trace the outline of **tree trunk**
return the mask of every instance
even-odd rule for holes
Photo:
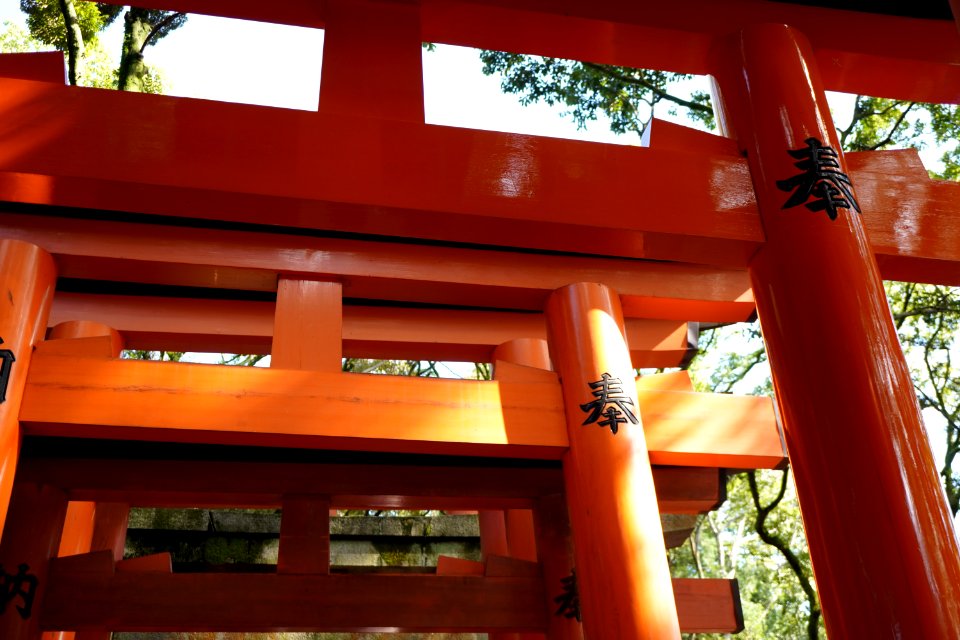
[[[73,0],[59,0],[60,10],[64,20],[67,44],[68,72],[68,78],[71,85],[77,85],[77,69],[79,58],[84,54],[84,42]]]
[[[124,16],[124,36],[123,47],[118,77],[118,89],[126,91],[143,92],[144,82],[147,72],[147,68],[143,60],[143,49],[152,30],[152,25],[148,20],[146,10],[135,7],[131,7]]]

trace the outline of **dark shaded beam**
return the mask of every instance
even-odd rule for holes
[[[312,492],[330,496],[334,508],[439,509],[444,510],[530,508],[535,497],[562,492],[562,471],[558,468],[524,468],[399,465],[271,463],[265,462],[224,462],[212,460],[159,460],[24,458],[18,472],[22,479],[64,488],[71,500],[130,503],[140,506],[170,507],[190,505],[279,508],[284,494],[298,493],[308,486]],[[654,480],[662,513],[701,513],[718,507],[725,498],[724,479],[718,469],[691,467],[654,467]]]

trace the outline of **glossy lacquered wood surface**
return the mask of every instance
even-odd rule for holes
[[[641,640],[666,640],[681,637],[678,622],[641,413],[642,400],[638,400],[624,334],[622,313],[616,293],[600,284],[579,282],[557,290],[549,297],[546,312],[551,360],[561,382],[569,448],[563,459],[566,497],[573,538],[577,585],[585,637],[607,640],[634,638]],[[609,407],[615,412],[617,421],[606,427],[601,420],[590,421],[589,412],[599,415]],[[607,392],[596,388],[606,380],[613,381]],[[619,405],[610,404],[607,398],[621,398]],[[596,408],[584,409],[589,403],[599,403]]]
[[[755,311],[747,273],[742,269],[562,255],[550,255],[471,248],[329,238],[310,238],[288,233],[263,233],[204,229],[11,214],[0,215],[0,232],[3,236],[37,244],[55,256],[64,277],[275,292],[279,275],[335,279],[343,284],[345,297],[541,311],[550,291],[576,280],[603,282],[620,290],[627,317],[728,322],[746,319]]]
[[[264,354],[270,353],[275,329],[276,306],[272,303],[251,301],[59,293],[55,295],[50,324],[72,321],[103,321],[121,331],[126,346],[131,349]],[[498,345],[516,340],[544,340],[546,328],[542,314],[491,311],[350,305],[342,308],[342,327],[338,325],[329,331],[338,339],[342,336],[342,354],[346,357],[437,360],[471,362],[491,362],[497,358]],[[676,367],[691,354],[687,336],[696,335],[696,327],[684,322],[669,320],[627,319],[625,323],[634,367]],[[322,331],[318,311],[303,321],[315,331]]]
[[[824,210],[787,206],[789,194],[778,183],[802,171],[788,151],[808,148],[811,137],[836,150],[836,171],[847,170],[809,44],[800,32],[779,24],[743,30],[717,58],[727,64],[719,70],[727,120],[749,158],[766,238],[750,269],[827,630],[832,638],[948,638],[960,636],[960,551],[907,368],[863,223],[878,214],[877,203],[862,199],[859,214],[849,199],[833,221]],[[904,234],[907,241],[923,242],[924,232]],[[852,198],[862,193],[854,173]]]
[[[11,239],[0,239],[0,341],[0,349],[8,350],[7,359],[12,357],[5,389],[5,399],[0,405],[0,530],[3,526],[13,486],[21,439],[21,432],[18,419],[24,389],[33,353],[33,347],[43,339],[47,326],[47,320],[52,303],[56,277],[55,265],[50,255],[35,245]]]
[[[763,241],[747,162],[739,155],[689,148],[639,148],[336,114],[320,114],[180,98],[85,91],[50,83],[0,79],[0,131],[6,143],[0,154],[0,198],[9,201],[448,241],[743,267]],[[910,159],[912,152],[872,152],[851,163],[851,174],[868,173],[857,193],[874,208],[867,227],[876,251],[890,257],[884,262],[911,264],[956,259],[956,235],[915,237],[904,230],[934,226],[942,213],[956,208],[960,189],[955,183],[929,180],[912,162],[886,161],[892,155]],[[960,283],[960,273],[930,265],[923,272],[925,281]],[[83,160],[57,150],[102,148],[95,158]],[[270,130],[269,139],[235,135],[237,130]],[[104,140],[96,136],[97,127],[110,128],[116,134]],[[90,127],[72,127],[72,118],[89,123]],[[325,154],[304,154],[312,148],[324,148]]]
[[[322,448],[560,459],[568,445],[557,379],[527,382],[446,380],[180,363],[118,360],[68,355],[69,347],[49,340],[34,359],[20,417],[28,433],[64,436]],[[639,390],[651,408],[645,422],[654,463],[743,468],[780,466],[785,458],[770,399],[669,391]]]

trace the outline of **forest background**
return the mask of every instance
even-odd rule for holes
[[[71,0],[21,0],[18,13],[13,7],[0,7],[0,53],[58,49],[64,52],[71,85],[190,96],[316,110],[323,34],[314,30],[267,25]],[[507,53],[425,45],[424,57],[427,122],[636,145],[653,115],[711,131],[715,127],[706,78]],[[677,576],[738,578],[747,629],[737,638],[823,638],[824,630],[790,471],[752,471],[729,475],[726,502],[720,510],[701,516],[687,544],[670,552],[672,571]],[[960,356],[957,343],[960,302],[956,288],[889,281],[886,286],[893,317],[908,359],[951,511],[957,519],[960,503],[960,387],[952,361]],[[933,177],[952,180],[960,179],[960,114],[955,106],[887,100],[881,97],[831,95],[831,104],[843,148],[854,151],[914,147],[919,149]],[[768,395],[773,394],[758,323],[701,327],[700,351],[688,367],[699,390]],[[430,362],[347,361],[344,369],[409,375],[489,377],[488,365],[466,367]],[[214,65],[180,78],[162,71],[179,48],[183,66],[195,66],[197,56],[217,56]],[[224,355],[224,362],[247,365],[264,364],[259,356]],[[132,352],[130,357],[180,359],[180,353]],[[217,39],[238,45],[225,52]],[[251,78],[258,69],[265,72],[260,81]],[[717,636],[695,634],[689,637],[706,640]]]

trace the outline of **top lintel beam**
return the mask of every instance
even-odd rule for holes
[[[426,41],[685,73],[707,74],[713,38],[755,23],[787,23],[804,32],[811,40],[824,73],[826,88],[831,90],[933,102],[956,102],[960,96],[955,90],[960,72],[960,38],[952,21],[915,19],[759,0],[735,0],[719,3],[708,0],[687,0],[680,4],[627,3],[617,0],[571,3],[544,2],[539,0],[483,0],[472,2],[445,0],[422,0],[422,37]],[[314,28],[325,27],[324,4],[305,0],[265,3],[248,0],[135,0],[124,4]]]

